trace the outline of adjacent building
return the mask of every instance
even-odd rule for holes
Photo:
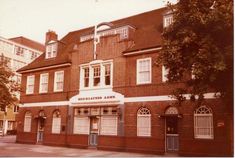
[[[173,88],[184,86],[184,82],[168,83],[166,75],[168,71],[163,66],[157,66],[155,62],[161,49],[161,33],[173,20],[173,16],[164,8],[106,23],[102,23],[96,26],[70,32],[59,41],[56,33],[52,31],[46,32],[46,50],[44,54],[28,65],[18,70],[22,77],[21,105],[18,120],[17,142],[24,143],[40,143],[48,145],[57,145],[81,148],[87,148],[91,147],[99,149],[141,152],[163,154],[169,152],[174,152],[180,155],[209,156],[225,156],[232,155],[233,130],[232,113],[222,101],[214,96],[214,92],[210,91],[204,95],[206,99],[203,105],[197,106],[190,101],[190,94],[184,94],[187,100],[180,106],[175,106],[175,100],[171,97]]]
[[[0,53],[1,59],[3,56],[4,60],[8,60],[8,66],[15,74],[14,78],[13,79],[20,83],[21,81],[21,75],[15,72],[20,68],[21,68],[31,62],[44,52],[44,45],[26,38],[24,37],[19,37],[8,39],[6,39],[2,37],[0,37]],[[18,108],[18,105],[13,107],[9,107],[5,109],[1,109],[0,112],[0,128],[1,132],[3,129],[4,133],[4,134],[11,133],[15,133],[16,129],[15,117],[18,112],[19,106]]]

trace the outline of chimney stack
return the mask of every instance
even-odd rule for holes
[[[51,41],[57,41],[58,35],[54,32],[56,31],[49,30],[46,34],[45,44],[46,44]]]

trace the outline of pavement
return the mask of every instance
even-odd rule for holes
[[[60,147],[49,146],[43,145],[27,144],[23,144],[15,143],[16,137],[17,136],[3,136],[5,137],[0,136],[0,157],[162,157],[163,155],[157,155],[147,154],[137,153],[125,152],[107,151],[92,149],[80,149],[76,148]],[[171,155],[164,155],[165,156],[173,156]]]

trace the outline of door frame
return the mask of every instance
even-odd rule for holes
[[[179,149],[179,134],[178,130],[179,124],[178,115],[166,115],[165,118],[165,153],[178,153]],[[178,150],[172,151],[167,150],[167,120],[168,118],[172,118],[176,119],[177,123],[177,134],[174,135],[177,135],[178,139]]]
[[[89,139],[88,140],[89,146],[93,147],[97,147],[98,145],[98,138],[100,130],[100,117],[98,116],[91,116],[89,119],[90,122],[89,127],[90,125],[89,132]],[[92,119],[94,119],[94,118],[98,119],[98,123],[97,121],[98,125],[97,126],[98,130],[97,128],[97,133],[93,132],[95,133],[92,133],[92,128],[91,130],[92,126]],[[92,135],[96,135],[96,144],[95,145],[90,143],[91,141],[90,142],[91,136]]]

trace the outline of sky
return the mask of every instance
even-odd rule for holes
[[[49,30],[53,30],[58,34],[58,38],[60,39],[70,32],[98,24],[102,22],[107,22],[123,18],[145,12],[166,6],[167,0],[0,0],[0,36],[7,38],[22,36],[32,39],[41,43],[45,43],[45,33]],[[172,3],[176,3],[176,0],[168,0]]]

